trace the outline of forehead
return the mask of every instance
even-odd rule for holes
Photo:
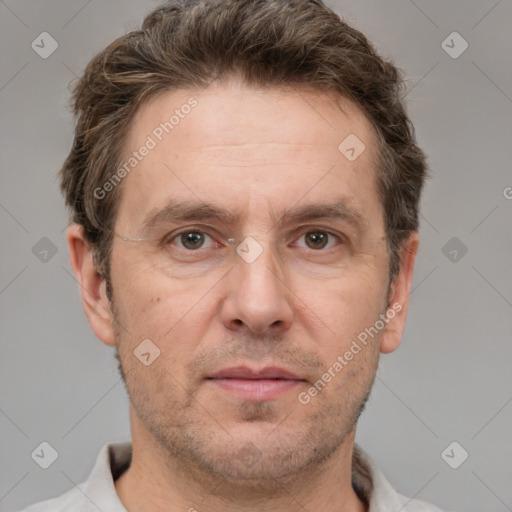
[[[299,87],[261,88],[247,85],[234,77],[212,85],[206,89],[198,90],[189,89],[163,92],[141,106],[134,119],[127,138],[127,147],[137,146],[138,132],[151,133],[174,114],[172,132],[175,138],[199,139],[200,145],[232,144],[237,145],[247,143],[270,143],[311,144],[337,147],[343,136],[353,132],[374,146],[374,130],[361,111],[352,101],[338,95]],[[198,103],[194,108],[188,108],[192,98]],[[252,130],[247,141],[247,130]]]
[[[162,206],[171,199],[181,195],[191,199],[220,203],[227,207],[246,211],[255,204],[272,210],[274,205],[287,207],[303,198],[308,202],[335,201],[342,197],[353,203],[355,208],[372,213],[362,202],[375,202],[377,195],[375,186],[376,150],[374,130],[368,120],[354,104],[345,98],[298,88],[266,89],[250,87],[234,79],[215,84],[204,90],[181,90],[162,93],[141,107],[133,120],[123,152],[124,161],[144,146],[151,147],[123,181],[119,212],[140,218],[156,207]]]

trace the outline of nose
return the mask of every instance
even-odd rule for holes
[[[222,306],[222,321],[227,328],[233,331],[249,333],[260,335],[275,334],[285,331],[292,325],[293,315],[292,303],[293,293],[287,286],[285,276],[269,250],[265,249],[255,261],[249,263],[240,257],[236,258],[235,268],[227,274],[227,291]]]

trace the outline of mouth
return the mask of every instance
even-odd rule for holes
[[[287,392],[308,382],[301,378],[289,370],[277,367],[268,367],[261,370],[257,370],[244,366],[239,366],[225,369],[217,372],[206,378],[206,380],[221,390],[230,393],[247,400],[262,401],[275,399]]]

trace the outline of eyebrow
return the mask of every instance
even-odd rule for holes
[[[177,222],[216,220],[229,225],[239,224],[246,216],[241,214],[210,203],[171,200],[167,205],[159,209],[152,209],[146,216],[142,225],[143,230],[149,230],[163,224]],[[362,232],[368,225],[360,212],[349,204],[345,199],[340,199],[334,202],[306,204],[301,206],[294,206],[276,213],[272,212],[270,214],[273,224],[300,223],[307,221],[323,219],[331,219],[344,221],[357,230]]]

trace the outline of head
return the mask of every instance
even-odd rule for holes
[[[61,171],[62,185],[74,222],[68,232],[72,264],[81,284],[84,308],[95,333],[104,343],[115,345],[136,420],[166,452],[192,466],[233,479],[274,480],[304,471],[329,459],[353,431],[372,387],[380,353],[396,349],[404,328],[416,251],[419,199],[426,172],[425,157],[417,145],[404,105],[403,80],[395,65],[381,58],[368,40],[319,1],[182,0],[169,2],[146,17],[141,29],[117,39],[91,61],[73,91],[77,121],[73,147]],[[281,366],[299,377],[290,389],[265,398],[243,398],[210,378],[220,369],[242,365],[258,368]],[[257,452],[256,462],[248,464],[242,453]]]

